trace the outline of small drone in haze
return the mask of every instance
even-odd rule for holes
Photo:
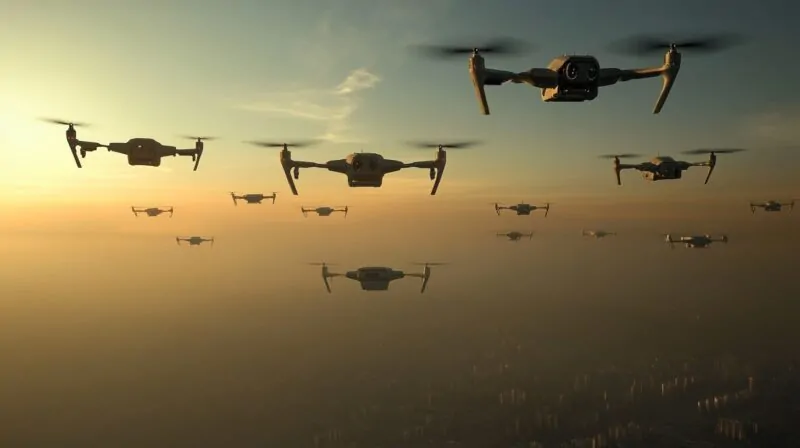
[[[345,219],[350,208],[348,206],[338,207],[330,207],[326,206],[314,208],[307,208],[301,206],[301,211],[306,218],[307,214],[311,212],[317,213],[317,215],[323,217],[327,217],[336,212],[343,212]]]
[[[386,267],[361,267],[356,270],[347,272],[343,274],[330,272],[328,268],[329,264],[323,263],[309,263],[312,265],[317,265],[321,266],[322,277],[328,292],[331,293],[331,288],[329,280],[335,277],[343,277],[360,282],[361,290],[370,291],[385,291],[389,289],[389,284],[393,281],[409,277],[414,277],[422,279],[422,285],[420,293],[424,293],[426,289],[431,273],[431,266],[437,266],[446,264],[444,263],[414,263],[412,264],[424,266],[422,273],[408,273],[390,268]]]
[[[616,232],[609,232],[601,230],[582,230],[582,235],[584,236],[598,238],[596,239],[604,238],[608,236],[616,236]]]
[[[479,47],[423,46],[428,54],[438,57],[446,57],[466,54],[470,55],[468,67],[474,88],[483,115],[490,114],[484,87],[501,85],[509,82],[517,84],[528,84],[541,90],[541,97],[544,102],[581,102],[594,100],[599,95],[599,89],[624,81],[658,77],[662,77],[662,87],[653,110],[653,114],[659,114],[670,92],[681,67],[681,54],[678,49],[709,52],[720,50],[736,42],[729,38],[719,37],[704,38],[682,42],[674,42],[646,37],[638,37],[625,42],[624,46],[618,45],[618,50],[639,55],[647,55],[657,52],[666,51],[663,64],[655,67],[634,69],[602,68],[596,57],[589,55],[564,55],[554,58],[546,68],[534,68],[521,72],[516,72],[486,68],[482,54],[520,54],[524,46],[519,42],[509,39],[497,39],[492,43]]]
[[[135,206],[130,208],[137,218],[139,213],[145,213],[149,217],[156,217],[164,213],[169,213],[170,219],[173,215],[174,207],[170,206],[164,207],[163,209],[158,207],[144,208]]]
[[[766,212],[780,212],[783,208],[788,206],[791,211],[795,205],[795,200],[791,200],[790,202],[786,203],[782,203],[778,201],[770,200],[771,201],[760,202],[762,203],[752,202],[750,204],[751,211],[754,215],[757,208],[762,208]]]
[[[85,158],[86,154],[101,148],[107,148],[109,152],[114,152],[126,155],[130,166],[143,166],[160,167],[162,157],[173,156],[191,156],[194,163],[194,172],[198,168],[204,149],[204,141],[212,140],[212,137],[185,137],[196,141],[194,149],[178,149],[173,146],[164,145],[151,138],[132,138],[126,142],[103,144],[95,142],[83,141],[78,139],[75,127],[86,126],[85,124],[73,123],[60,120],[46,119],[45,121],[68,126],[66,133],[66,138],[78,169],[82,167],[78,154],[80,154],[80,158]]]
[[[433,147],[438,148],[435,160],[416,162],[404,162],[388,159],[377,153],[352,153],[345,158],[321,163],[293,160],[289,148],[309,146],[312,142],[280,143],[260,142],[248,142],[258,146],[273,148],[283,148],[280,153],[280,160],[288,183],[294,195],[298,194],[292,175],[295,179],[299,179],[300,168],[323,168],[330,171],[347,175],[349,187],[381,187],[385,175],[407,168],[421,168],[430,170],[430,177],[434,184],[430,194],[435,196],[446,165],[446,149],[457,149],[469,147],[475,143],[427,144],[416,144],[420,147]]]
[[[528,239],[532,239],[533,233],[527,233],[527,234],[516,231],[505,233],[497,233],[497,237],[507,237],[511,241],[515,242],[520,241],[524,237],[528,237]]]
[[[519,216],[525,216],[530,215],[533,211],[542,209],[545,210],[545,217],[547,217],[551,203],[547,203],[543,206],[538,206],[532,205],[525,203],[520,203],[515,205],[505,206],[501,205],[498,203],[494,203],[495,211],[499,217],[501,210],[510,210],[515,212]]]
[[[272,195],[256,194],[250,194],[238,195],[234,192],[230,192],[234,205],[238,205],[237,200],[244,200],[248,204],[261,204],[264,199],[272,199],[272,203],[274,204],[276,199],[276,192],[273,192]]]
[[[734,153],[744,151],[744,149],[697,149],[695,150],[685,151],[684,154],[709,154],[709,160],[701,162],[693,162],[679,161],[667,156],[661,156],[655,157],[648,162],[644,162],[637,164],[624,164],[620,163],[620,159],[638,157],[638,155],[634,154],[604,155],[599,157],[614,159],[614,170],[618,185],[622,185],[620,171],[628,169],[634,169],[641,172],[644,179],[649,181],[672,180],[682,179],[682,172],[692,167],[708,167],[708,172],[704,184],[708,183],[716,165],[717,159],[717,154],[723,154]]]
[[[673,249],[675,243],[684,244],[686,248],[706,248],[715,242],[729,243],[727,235],[722,235],[718,238],[714,238],[709,235],[693,236],[681,236],[674,240],[670,234],[665,234],[665,240]]]
[[[193,236],[189,237],[176,237],[176,241],[178,245],[181,245],[181,241],[186,242],[191,246],[198,246],[206,242],[210,242],[212,247],[214,243],[214,237],[208,238],[197,236]]]

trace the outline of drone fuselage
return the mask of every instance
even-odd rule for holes
[[[164,213],[164,211],[159,209],[154,209],[150,208],[152,209],[146,209],[145,212],[148,216],[149,217],[156,217],[160,215],[162,213]]]
[[[529,235],[521,233],[522,232],[511,232],[504,235],[511,241],[519,241],[523,238],[521,237],[529,236]]]
[[[350,187],[371,187],[376,188],[381,187],[384,175],[401,170],[404,166],[403,162],[384,158],[382,155],[375,153],[354,153],[347,156],[345,160],[348,183]]]
[[[134,166],[144,166],[159,167],[161,164],[161,158],[167,156],[172,156],[176,154],[176,148],[171,146],[166,146],[151,138],[134,138],[124,143],[108,143],[108,150],[127,155],[129,165]]]
[[[261,194],[248,194],[241,196],[237,197],[237,199],[241,199],[245,201],[246,201],[247,204],[261,204],[262,202],[265,198],[265,196]]]
[[[387,267],[363,267],[353,271],[348,271],[345,275],[347,278],[358,281],[360,283],[362,290],[371,291],[385,291],[389,289],[389,284],[393,281],[404,278],[405,274],[401,271],[397,271]]]
[[[671,244],[683,244],[687,248],[694,248],[699,249],[708,248],[713,243],[717,241],[722,242],[727,242],[727,236],[723,236],[719,239],[714,239],[707,235],[697,235],[693,236],[685,236],[674,239],[668,236],[666,241]]]
[[[599,88],[599,78],[600,66],[598,61],[595,57],[587,55],[565,55],[556,58],[551,61],[547,68],[557,74],[557,86],[541,88],[541,94],[543,102],[581,102],[594,100],[598,96]]]
[[[755,205],[755,207],[759,207],[763,209],[763,211],[768,212],[778,212],[782,211],[782,204],[774,201],[768,201],[760,205]]]
[[[677,180],[682,178],[682,172],[688,168],[687,164],[675,160],[671,157],[667,156],[660,156],[652,159],[647,169],[642,170],[642,177],[646,180],[650,181],[671,180]]]
[[[320,207],[313,210],[315,212],[320,216],[326,217],[331,215],[334,211],[334,209],[327,207]]]

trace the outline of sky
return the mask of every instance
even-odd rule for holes
[[[579,298],[624,285],[620,294],[634,302],[651,297],[652,278],[664,280],[663,295],[675,288],[697,297],[707,294],[760,294],[756,284],[788,289],[790,266],[798,246],[797,217],[789,213],[751,215],[747,201],[800,197],[800,92],[792,84],[800,65],[796,58],[798,4],[779,0],[575,1],[566,7],[555,2],[516,0],[455,0],[89,1],[0,0],[0,252],[0,342],[16,341],[15,356],[45,357],[43,329],[55,327],[98,337],[127,314],[143,321],[159,317],[184,322],[217,312],[268,313],[245,297],[287,307],[294,301],[368,296],[352,281],[335,279],[333,296],[325,293],[315,261],[337,262],[337,272],[372,264],[412,270],[411,261],[452,262],[435,270],[425,298]],[[536,44],[537,52],[519,57],[487,57],[487,67],[519,71],[545,66],[562,53],[594,54],[604,67],[634,68],[661,65],[661,56],[634,58],[609,53],[606,45],[630,35],[649,33],[677,38],[731,31],[747,37],[746,44],[709,57],[685,53],[681,73],[661,114],[651,114],[661,81],[635,81],[604,88],[595,101],[577,104],[545,104],[535,89],[520,84],[486,88],[493,115],[481,116],[468,75],[466,58],[438,61],[419,57],[409,47],[427,43],[477,44],[494,37],[512,37]],[[295,160],[327,161],[361,149],[404,161],[428,160],[434,152],[409,148],[407,140],[480,140],[477,148],[449,152],[448,168],[438,194],[431,197],[426,170],[406,170],[386,176],[382,189],[348,189],[344,176],[322,170],[304,170],[297,184],[301,195],[293,198],[279,166],[278,151],[245,145],[246,140],[288,140],[320,138],[319,146],[293,151]],[[42,116],[92,124],[79,130],[79,138],[107,143],[147,136],[171,145],[194,147],[180,135],[212,135],[197,173],[188,158],[168,158],[160,168],[130,167],[122,155],[98,151],[85,157],[83,170],[75,168],[61,127],[39,121]],[[623,187],[616,185],[610,161],[597,158],[606,153],[639,153],[646,158],[702,147],[740,147],[749,151],[720,157],[710,184],[703,186],[704,169],[691,169],[681,181],[648,183],[633,172],[623,172]],[[660,235],[728,233],[731,242],[705,251],[669,250]],[[495,216],[491,203],[554,203],[549,216]],[[228,193],[278,192],[277,204],[232,207]],[[402,280],[382,298],[419,301],[416,280]],[[133,218],[130,206],[175,206],[175,217]],[[303,218],[299,207],[349,205],[351,214]],[[215,236],[215,247],[176,247],[175,235]],[[508,244],[495,233],[534,230],[533,240]],[[596,241],[579,237],[581,229],[619,231],[619,237]],[[44,373],[51,364],[40,358],[36,370]],[[189,303],[204,310],[193,315]]]

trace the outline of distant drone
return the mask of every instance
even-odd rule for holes
[[[653,114],[659,114],[671,90],[681,66],[681,54],[678,49],[710,52],[720,50],[736,42],[729,38],[715,37],[677,43],[648,37],[639,37],[630,40],[617,49],[640,55],[646,55],[666,50],[663,66],[639,69],[601,68],[597,58],[589,55],[563,55],[552,60],[547,68],[534,68],[520,73],[486,68],[484,59],[480,53],[513,54],[522,52],[524,45],[509,39],[498,39],[493,43],[480,47],[427,46],[423,48],[430,54],[439,57],[469,54],[469,71],[481,111],[485,116],[490,114],[484,86],[496,86],[511,82],[517,84],[524,83],[540,89],[543,102],[581,102],[594,100],[599,95],[599,88],[630,80],[658,77],[662,77],[662,88],[653,110]]]
[[[446,264],[444,263],[414,263],[412,264],[424,266],[422,273],[407,273],[386,267],[361,267],[354,271],[349,271],[344,274],[334,273],[330,272],[326,263],[309,263],[312,265],[317,265],[321,266],[322,277],[328,292],[331,293],[331,287],[328,279],[335,277],[343,277],[360,282],[361,290],[370,291],[385,291],[389,289],[389,284],[393,281],[409,277],[416,277],[422,279],[422,285],[420,293],[424,293],[426,289],[431,273],[431,266],[437,266]]]
[[[601,158],[609,158],[614,159],[614,171],[616,175],[618,185],[622,185],[620,174],[622,170],[633,169],[640,171],[644,179],[649,181],[674,180],[682,178],[682,172],[696,166],[708,167],[708,172],[704,184],[708,183],[716,165],[717,158],[716,154],[723,154],[734,153],[744,151],[744,149],[695,149],[697,150],[684,151],[684,154],[709,154],[709,160],[702,162],[692,162],[678,161],[668,156],[661,156],[655,157],[650,161],[637,164],[621,164],[619,159],[637,157],[639,156],[635,154],[603,155]]]
[[[593,237],[598,239],[607,237],[608,236],[616,236],[616,232],[609,232],[601,230],[582,230],[582,235],[584,236]]]
[[[497,233],[497,237],[507,237],[511,241],[515,242],[520,241],[522,237],[527,237],[532,240],[533,232],[527,234],[516,231],[506,233]]]
[[[205,242],[210,242],[212,247],[214,243],[214,237],[209,238],[205,238],[198,236],[192,236],[190,237],[176,237],[176,241],[178,245],[181,245],[181,241],[188,242],[189,246],[198,246]]]
[[[272,203],[274,204],[276,199],[276,192],[273,192],[272,195],[256,194],[250,194],[238,195],[234,192],[230,192],[234,205],[238,205],[237,200],[244,200],[248,204],[261,204],[264,199],[272,199]]]
[[[538,206],[532,205],[525,203],[520,203],[515,205],[505,206],[501,205],[497,203],[494,203],[495,211],[499,217],[501,210],[510,210],[515,212],[519,216],[525,216],[530,215],[533,211],[541,209],[545,210],[545,217],[547,217],[551,203],[547,203],[543,206]]]
[[[475,143],[429,144],[417,144],[418,147],[431,147],[438,148],[436,159],[432,161],[412,162],[408,163],[384,158],[381,154],[373,153],[353,153],[343,159],[333,160],[323,163],[296,161],[292,159],[288,147],[302,147],[309,146],[312,142],[280,143],[258,142],[248,142],[255,145],[265,147],[278,147],[283,148],[280,154],[280,160],[287,180],[294,195],[298,194],[291,172],[295,179],[299,179],[299,169],[304,168],[321,168],[347,175],[349,187],[371,187],[378,188],[382,186],[384,175],[408,168],[421,168],[430,170],[430,178],[435,181],[430,195],[435,195],[442,178],[446,163],[446,149],[459,149],[469,147]]]
[[[765,202],[757,203],[751,202],[750,205],[751,211],[754,215],[757,208],[762,208],[766,212],[778,212],[782,211],[782,208],[788,206],[792,211],[796,200],[792,200],[787,203],[783,203],[776,201],[771,200]]]
[[[326,206],[314,208],[307,208],[301,206],[301,211],[306,218],[307,214],[311,212],[317,213],[317,215],[323,217],[327,217],[336,212],[344,212],[344,218],[346,218],[349,208],[348,206],[338,207],[328,207]]]
[[[135,207],[131,207],[131,210],[137,218],[139,213],[145,213],[149,217],[156,217],[164,213],[169,213],[171,219],[173,215],[174,209],[171,205],[162,209],[157,207],[149,208]]]
[[[103,144],[95,142],[77,140],[77,133],[74,127],[85,126],[85,124],[73,123],[60,120],[47,119],[44,121],[68,126],[66,133],[66,138],[76,164],[79,168],[83,168],[77,154],[80,153],[80,158],[85,158],[87,152],[91,152],[103,147],[109,151],[127,155],[129,166],[144,166],[159,167],[161,163],[161,158],[169,156],[191,156],[194,163],[194,172],[198,168],[204,149],[204,140],[212,140],[212,137],[185,137],[191,139],[196,140],[194,149],[177,149],[173,146],[163,145],[152,138],[134,138],[122,143],[115,143]]]
[[[713,238],[709,235],[695,236],[682,236],[677,239],[673,239],[671,235],[667,233],[665,240],[673,249],[675,243],[684,244],[686,248],[706,248],[715,242],[728,243],[728,238],[725,234],[718,238]]]

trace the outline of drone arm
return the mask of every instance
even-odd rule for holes
[[[659,67],[632,69],[604,68],[600,70],[599,79],[599,86],[603,87],[630,80],[644,79],[658,77],[662,77],[662,87],[653,110],[653,114],[658,114],[661,110],[673,86],[680,67],[680,60],[679,55],[674,55],[668,54],[665,60],[665,64]]]

